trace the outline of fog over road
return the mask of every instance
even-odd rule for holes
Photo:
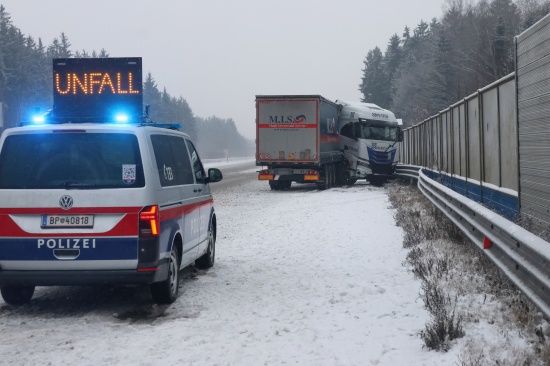
[[[259,171],[261,167],[255,167],[255,161],[250,159],[242,162],[231,162],[229,165],[227,162],[221,161],[219,163],[213,162],[209,162],[205,164],[205,169],[213,167],[219,168],[222,172],[223,176],[223,180],[219,182],[210,184],[213,194],[223,189],[238,186],[248,181],[257,179],[257,171]]]

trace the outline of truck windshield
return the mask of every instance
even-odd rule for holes
[[[89,189],[112,188],[135,188],[144,186],[144,177],[137,139],[135,135],[124,133],[92,133],[68,131],[64,132],[22,134],[8,136],[5,141],[0,154],[0,189]]]
[[[384,125],[383,123],[376,121],[365,120],[361,120],[360,122],[355,123],[355,135],[362,139],[376,140],[387,141],[398,141],[398,127],[391,125]]]

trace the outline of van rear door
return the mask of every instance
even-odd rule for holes
[[[144,200],[141,188],[145,186],[144,174],[137,138],[134,134],[66,127],[45,129],[16,129],[5,132],[1,141],[0,162],[0,258],[1,270],[103,270],[136,269],[138,260],[138,214],[142,206],[135,203]]]

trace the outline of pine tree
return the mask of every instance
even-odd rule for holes
[[[5,56],[8,52],[7,48],[9,44],[8,35],[8,31],[12,26],[11,18],[9,14],[6,10],[4,6],[0,4],[0,102],[5,103],[5,96],[7,92],[7,82],[8,77],[6,73],[6,69]]]
[[[393,87],[395,79],[398,77],[398,70],[400,65],[402,61],[402,57],[401,40],[397,34],[394,34],[390,39],[385,53],[383,62],[384,70],[384,74],[386,78],[384,94],[384,98],[387,99],[386,104],[389,107],[392,103],[392,97],[394,93],[394,89]]]
[[[430,83],[433,105],[431,109],[432,114],[444,109],[455,101],[453,93],[453,70],[450,63],[451,53],[451,45],[444,33],[439,33],[436,47],[434,49],[435,53],[433,57],[434,61],[434,66],[430,74]]]
[[[359,90],[363,95],[362,102],[374,103],[385,108],[389,108],[389,99],[386,93],[387,87],[386,82],[387,78],[384,73],[383,60],[383,56],[381,50],[376,46],[374,50],[369,51],[364,62],[365,67],[363,70],[363,75],[362,82],[359,86]]]
[[[47,51],[48,55],[51,59],[60,58],[68,58],[72,57],[72,52],[70,49],[71,44],[70,43],[67,36],[62,32],[60,38],[54,38]]]
[[[161,94],[158,89],[157,85],[150,72],[146,76],[145,82],[143,84],[143,101],[144,105],[150,107],[149,112],[149,116],[153,121],[160,114],[159,107],[160,109]]]

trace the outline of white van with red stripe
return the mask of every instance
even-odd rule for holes
[[[0,139],[0,283],[3,299],[10,304],[23,304],[31,300],[35,286],[150,283],[153,299],[159,303],[172,303],[177,297],[179,270],[193,263],[200,268],[212,267],[215,258],[216,218],[209,183],[222,180],[221,170],[212,168],[205,172],[195,147],[188,135],[174,129],[162,128],[150,123],[129,125],[82,123],[60,123],[19,127],[5,130]]]

